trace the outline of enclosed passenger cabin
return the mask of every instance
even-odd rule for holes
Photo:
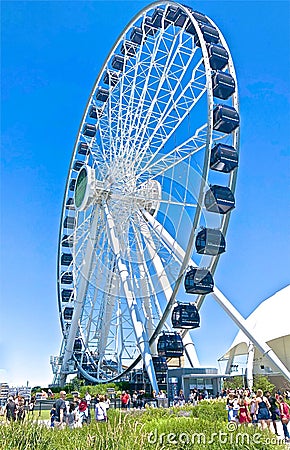
[[[192,268],[186,273],[184,283],[186,293],[193,294],[198,294],[205,295],[213,291],[214,285],[213,277],[208,269],[202,268]]]
[[[162,19],[164,12],[164,10],[160,8],[156,8],[154,11],[151,20],[152,18],[152,23],[153,27],[157,28],[161,28],[162,24]]]
[[[73,260],[73,258],[72,254],[68,253],[63,253],[61,256],[61,265],[69,266]]]
[[[142,41],[143,35],[142,29],[138,27],[134,27],[132,31],[131,30],[130,39],[131,41],[138,45],[140,45]]]
[[[121,48],[121,53],[126,56],[128,57],[132,57],[135,56],[136,53],[138,48],[138,45],[131,41],[127,40],[125,40],[122,45]]]
[[[85,142],[80,142],[78,145],[78,153],[82,155],[87,155],[89,152],[89,148],[87,143]]]
[[[152,36],[158,31],[156,27],[153,26],[152,22],[152,18],[148,16],[147,16],[142,23],[142,29],[143,29],[146,36]]]
[[[114,71],[108,70],[105,74],[103,79],[104,83],[111,86],[115,86],[117,84],[119,77],[118,73]]]
[[[223,105],[218,105],[214,108],[213,115],[213,126],[214,130],[228,134],[235,130],[239,125],[240,120],[239,115],[236,110],[232,107]]]
[[[74,240],[73,239],[73,235],[64,235],[62,238],[62,239],[61,243],[63,247],[73,247]]]
[[[116,70],[123,71],[124,65],[124,56],[118,55],[114,55],[111,63],[112,67]]]
[[[229,56],[227,51],[222,45],[218,44],[208,44],[207,47],[210,65],[213,70],[221,70],[228,64]]]
[[[158,340],[157,347],[158,354],[159,356],[163,356],[167,358],[177,358],[183,356],[184,348],[181,336],[176,332],[164,332],[160,336]]]
[[[64,284],[72,284],[73,282],[73,276],[72,272],[63,272],[61,275],[61,283]]]
[[[73,170],[78,171],[83,167],[84,163],[83,161],[77,160],[74,162],[73,169]]]
[[[221,99],[226,100],[235,92],[235,81],[233,77],[228,73],[225,73],[221,71],[216,71],[212,76],[213,93],[214,97]]]
[[[152,358],[153,364],[155,371],[156,375],[161,374],[167,373],[168,368],[167,361],[165,356],[153,356]]]
[[[95,125],[90,124],[86,123],[84,126],[83,131],[83,135],[90,137],[94,137],[96,133],[96,129]]]
[[[74,191],[76,182],[76,179],[72,179],[70,182],[69,186],[69,190]]]
[[[222,186],[217,185],[213,185],[206,193],[204,203],[207,211],[216,213],[225,214],[235,208],[235,199],[233,194],[230,188]]]
[[[80,353],[82,350],[82,340],[79,338],[75,339],[75,340],[73,348],[73,351],[76,352]]]
[[[224,237],[221,231],[217,229],[204,228],[196,235],[195,246],[198,254],[215,255],[221,254],[225,252],[226,246],[226,242]]]
[[[73,293],[73,289],[62,289],[61,292],[61,298],[62,302],[68,302],[73,300],[74,298]]]
[[[238,165],[238,153],[236,149],[232,146],[226,145],[221,143],[214,146],[211,151],[210,166],[211,170],[219,171],[224,173],[228,173],[235,169]]]
[[[97,119],[98,117],[97,108],[93,105],[92,105],[89,110],[89,117],[93,119]]]
[[[76,219],[73,217],[67,217],[69,216],[65,217],[64,224],[64,228],[71,229],[73,229],[74,228],[76,223]]]
[[[203,37],[206,43],[211,44],[217,44],[219,41],[219,34],[217,30],[217,29],[212,26],[207,24],[201,23],[200,25],[200,29],[203,35]],[[201,45],[197,34],[195,34],[195,42],[197,46],[200,46]]]
[[[66,203],[66,209],[68,209],[73,210],[74,208],[74,202],[73,198],[68,198],[67,202]]]
[[[101,87],[99,87],[96,92],[96,100],[103,102],[106,102],[108,98],[109,94],[109,90]]]
[[[200,318],[199,313],[194,303],[178,303],[173,309],[171,320],[173,328],[190,329],[194,329],[200,327]]]
[[[193,10],[191,10],[191,13],[198,22],[199,25],[204,24],[210,25],[210,23],[206,16],[203,14]],[[186,31],[191,34],[195,34],[196,32],[193,23],[190,21],[189,21],[186,27]]]
[[[72,320],[73,313],[74,309],[73,307],[65,307],[63,313],[63,317],[65,321],[69,321]]]

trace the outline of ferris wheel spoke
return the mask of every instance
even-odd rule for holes
[[[130,117],[130,129],[136,131],[132,145],[130,154],[134,159],[134,150],[137,146],[138,141],[144,141],[144,138],[146,126],[144,119],[148,122],[153,114],[153,110],[157,102],[158,96],[166,80],[166,76],[173,64],[172,56],[178,35],[175,35],[169,48],[166,53],[162,52],[159,58],[165,59],[163,70],[157,75],[152,73],[158,70],[158,52],[161,42],[165,40],[160,33],[159,39],[155,41],[153,49],[149,52],[149,46],[146,54],[146,49],[144,50],[145,56],[144,61],[140,61],[141,51],[138,53],[138,57],[135,66],[135,72],[134,83],[137,75],[137,70],[141,67],[145,66],[143,72],[145,76],[136,110],[132,111],[135,114],[127,114],[127,118]],[[132,96],[134,99],[134,90],[132,89]],[[151,91],[153,96],[148,99]],[[153,91],[152,87],[157,84]]]
[[[108,235],[111,246],[116,258],[116,263],[119,273],[122,290],[127,302],[131,317],[133,327],[140,352],[143,357],[148,375],[152,385],[158,389],[154,368],[150,351],[148,335],[139,316],[139,312],[134,294],[131,289],[129,282],[129,274],[125,264],[122,260],[121,253],[121,248],[114,229],[116,229],[113,218],[109,211],[108,207],[105,203],[104,210],[107,222]]]
[[[192,136],[176,147],[175,147],[167,153],[156,160],[156,154],[151,155],[151,156],[143,167],[138,171],[137,179],[143,176],[149,174],[149,176],[159,176],[168,170],[181,163],[189,159],[196,153],[202,150],[206,147],[206,136],[207,124],[205,124],[196,131],[194,136]]]
[[[164,60],[159,76],[159,83],[153,92],[148,111],[146,111],[146,116],[138,133],[135,140],[134,148],[139,140],[139,151],[141,146],[143,147],[147,140],[152,138],[152,134],[150,137],[150,130],[156,133],[156,124],[152,127],[151,123],[157,122],[161,124],[164,116],[166,116],[169,106],[175,103],[174,99],[179,85],[181,83],[189,65],[194,56],[194,50],[186,48],[185,43],[181,41],[181,30],[173,39],[170,51],[161,50],[160,60]],[[148,77],[148,82],[149,82],[152,69],[158,70],[157,62],[152,57],[151,62],[150,71]],[[162,34],[160,34],[160,38],[158,42],[158,47],[165,39],[161,40]],[[175,47],[177,39],[179,37],[179,42],[176,49]],[[191,41],[191,37],[189,35],[186,41]]]
[[[180,93],[175,100],[173,100],[175,91],[172,92],[171,97],[171,102],[168,103],[163,113],[158,119],[158,123],[152,128],[149,123],[146,129],[148,129],[150,134],[145,144],[138,154],[138,160],[137,169],[143,162],[143,158],[146,162],[146,154],[149,148],[153,150],[150,152],[156,155],[174,133],[196,105],[206,92],[206,85],[199,82],[190,80],[185,85]],[[196,70],[197,71],[203,62],[201,60]]]
[[[144,302],[145,316],[147,317],[148,323],[147,328],[149,332],[149,338],[153,334],[154,328],[154,321],[156,317],[159,322],[162,317],[162,310],[158,298],[156,294],[156,290],[153,284],[150,273],[147,266],[144,254],[141,235],[135,223],[133,226],[136,238],[137,248],[137,255],[140,274],[139,280],[136,283],[141,293],[141,297]]]

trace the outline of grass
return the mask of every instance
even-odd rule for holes
[[[263,432],[255,427],[241,428],[231,431],[228,428],[224,402],[209,402],[203,401],[196,407],[172,408],[166,409],[158,408],[149,408],[144,411],[137,410],[126,413],[115,410],[109,410],[109,423],[98,423],[94,421],[89,425],[82,428],[71,430],[67,428],[63,430],[51,429],[42,425],[37,425],[28,419],[22,424],[16,423],[0,426],[0,450],[114,450],[169,450],[173,449],[192,450],[201,450],[205,449],[218,450],[264,450],[287,449],[283,444],[278,445],[275,435],[267,431]]]

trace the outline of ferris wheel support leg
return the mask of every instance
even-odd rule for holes
[[[268,358],[268,359],[281,374],[290,382],[290,373],[271,348],[258,336],[249,327],[246,321],[236,309],[222,293],[215,287],[213,293],[211,294],[216,301],[224,310],[227,314],[235,323],[262,354],[264,356]]]
[[[143,323],[140,317],[136,300],[132,291],[129,285],[129,273],[126,266],[122,260],[120,250],[119,242],[115,233],[115,227],[113,218],[109,211],[108,206],[105,204],[104,209],[107,220],[108,235],[112,249],[115,255],[121,281],[123,292],[126,299],[132,322],[139,350],[142,356],[147,373],[153,389],[158,392],[158,386],[150,349],[148,336]]]
[[[253,387],[253,372],[254,354],[254,346],[252,342],[250,342],[248,349],[248,356],[246,370],[247,368],[247,386],[251,391]]]

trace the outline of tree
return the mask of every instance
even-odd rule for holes
[[[243,388],[244,385],[243,376],[236,375],[238,376],[231,377],[226,379],[223,384],[223,388],[225,389],[229,389],[233,390],[241,388]]]
[[[274,391],[275,387],[275,385],[271,383],[267,377],[262,375],[254,375],[254,378],[253,391],[257,392],[257,389],[261,389],[264,392],[268,391],[272,393]]]

